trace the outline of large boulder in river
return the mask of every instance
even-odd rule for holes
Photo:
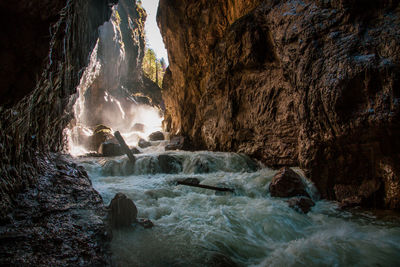
[[[306,186],[301,177],[295,172],[291,168],[285,167],[277,172],[273,178],[269,186],[269,190],[272,197],[286,197],[303,196],[310,197],[306,190]]]
[[[111,131],[111,128],[108,127],[103,125],[97,125],[95,129],[92,136],[91,137],[91,149],[97,151],[102,143],[106,142],[106,141],[114,138],[114,137]]]
[[[152,133],[148,136],[148,139],[151,141],[161,141],[165,139],[164,136],[164,135],[161,131],[157,131]]]
[[[110,141],[102,142],[98,150],[98,153],[101,154],[106,157],[117,156],[123,155],[124,153],[120,145]]]
[[[127,227],[131,225],[137,221],[137,214],[138,212],[136,207],[132,200],[125,195],[121,193],[117,193],[110,203],[109,208],[109,222],[113,228],[118,228]]]
[[[308,213],[315,204],[310,198],[306,197],[296,197],[289,199],[287,202],[289,206],[299,212],[306,213]]]
[[[139,147],[144,149],[145,148],[150,147],[152,144],[149,142],[143,139],[140,139],[138,143],[138,145]]]

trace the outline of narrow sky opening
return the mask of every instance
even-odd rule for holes
[[[157,25],[156,19],[157,11],[159,0],[142,0],[142,6],[146,11],[147,15],[146,24],[145,22],[146,40],[147,46],[155,51],[157,58],[164,58],[168,66],[168,59],[167,52],[164,45],[160,31]]]

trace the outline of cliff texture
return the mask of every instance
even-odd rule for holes
[[[160,107],[162,102],[161,89],[154,83],[145,77],[142,70],[142,63],[145,52],[145,40],[144,25],[147,16],[144,9],[137,5],[135,1],[131,0],[120,0],[117,6],[113,7],[113,12],[109,21],[100,27],[100,32],[96,56],[95,60],[98,68],[97,73],[87,72],[89,77],[95,75],[96,77],[88,82],[90,84],[82,85],[80,92],[85,96],[85,112],[83,120],[86,125],[94,126],[98,124],[112,125],[115,120],[115,114],[120,113],[120,106],[127,112],[131,111],[131,107],[139,103],[147,104]],[[123,124],[130,124],[129,118],[132,116],[125,116],[127,121]]]
[[[0,211],[1,265],[78,265],[102,265],[107,263],[107,258],[101,250],[104,243],[98,242],[104,234],[104,224],[100,219],[104,213],[100,196],[91,187],[90,181],[76,165],[47,156],[49,152],[60,152],[63,147],[63,131],[73,116],[72,108],[75,99],[76,89],[98,37],[98,27],[108,20],[111,14],[111,7],[116,1],[102,0],[73,0],[69,1],[24,1],[0,3],[1,11],[10,21],[3,24],[8,26],[15,22],[16,28],[10,35],[1,34],[3,72],[1,77],[0,126]],[[79,210],[83,210],[79,216],[72,215]],[[58,253],[65,251],[65,258]],[[70,240],[62,247],[66,239]],[[81,244],[88,244],[84,249]]]
[[[316,0],[294,1],[200,1],[188,0],[182,1],[160,0],[157,19],[169,54],[170,66],[164,79],[163,96],[166,107],[166,125],[172,133],[187,136],[194,148],[203,149],[244,152],[261,160],[269,166],[300,165],[314,182],[324,198],[335,199],[350,204],[384,207],[395,209],[400,209],[400,171],[398,165],[400,158],[400,9],[398,1],[344,1],[340,0],[320,1]]]

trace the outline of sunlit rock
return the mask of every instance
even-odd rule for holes
[[[154,132],[149,135],[148,138],[151,141],[161,141],[165,139],[164,134],[160,131],[156,131],[158,132]]]

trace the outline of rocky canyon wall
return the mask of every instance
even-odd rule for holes
[[[131,0],[120,0],[117,6],[113,8],[111,19],[99,28],[100,34],[95,58],[98,70],[96,74],[88,70],[88,75],[91,79],[87,85],[81,85],[80,93],[84,95],[84,106],[86,111],[82,119],[85,125],[94,126],[100,124],[111,125],[115,125],[115,114],[119,114],[121,109],[129,113],[135,105],[141,103],[161,107],[162,105],[161,90],[158,86],[145,76],[142,70],[142,63],[145,52],[145,38],[144,25],[147,16],[145,10]],[[126,114],[124,124],[129,124],[130,114]],[[94,79],[90,76],[97,75]]]
[[[37,156],[42,153],[62,151],[63,145],[63,131],[73,116],[72,109],[77,86],[98,37],[98,27],[110,18],[112,5],[117,1],[101,0],[70,0],[66,1],[24,1],[1,3],[1,13],[7,14],[2,19],[9,18],[10,20],[3,24],[5,28],[10,27],[1,37],[2,50],[1,58],[3,63],[0,115],[0,213],[2,221],[14,204],[14,198],[20,191],[35,183],[41,168],[37,164]],[[11,28],[12,22],[16,25],[13,32]]]
[[[256,1],[232,0],[228,1],[160,0],[157,18],[169,56],[170,66],[164,79],[163,96],[166,107],[166,126],[172,133],[187,136],[194,149],[204,149],[243,152],[261,160],[269,166],[299,165],[313,181],[324,198],[334,199],[350,204],[400,209],[400,203],[400,94],[400,9],[398,1],[370,1],[352,0]]]

